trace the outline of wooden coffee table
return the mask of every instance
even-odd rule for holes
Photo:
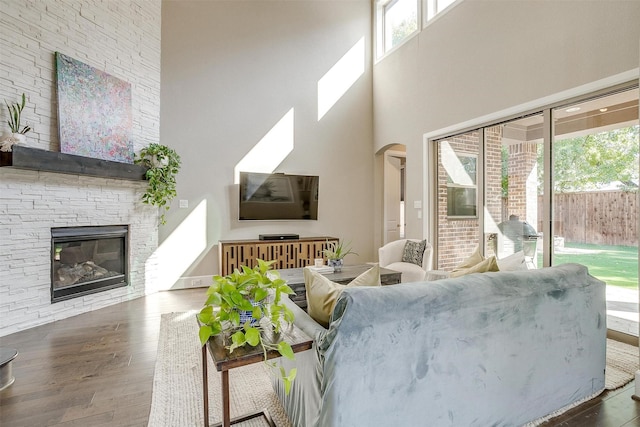
[[[232,419],[230,417],[229,382],[229,370],[235,368],[264,361],[264,354],[261,346],[254,347],[247,345],[236,349],[230,354],[222,341],[221,335],[210,338],[202,348],[203,395],[204,407],[204,426],[209,427],[208,385],[207,366],[207,351],[210,354],[217,371],[221,372],[222,394],[222,407],[223,417],[222,422],[214,425],[228,427],[232,424],[263,416],[271,426],[276,427],[266,409],[257,411]],[[294,353],[311,349],[313,341],[301,330],[293,325],[286,331],[281,332],[281,337],[290,344]],[[268,359],[281,357],[280,353],[271,349],[267,354]]]
[[[291,269],[283,269],[277,270],[281,278],[285,280],[295,293],[295,295],[291,295],[290,299],[300,307],[306,310],[307,306],[305,285],[304,280],[303,268],[293,268]],[[373,266],[369,264],[361,264],[363,265],[343,266],[341,272],[322,274],[334,283],[347,284]],[[401,272],[380,267],[380,273],[381,285],[391,285],[400,283],[401,277]]]

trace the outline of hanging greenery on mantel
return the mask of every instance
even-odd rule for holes
[[[164,225],[166,222],[165,213],[170,207],[169,202],[177,196],[176,185],[176,176],[179,171],[181,164],[180,156],[172,149],[164,145],[153,143],[141,150],[134,160],[134,163],[147,167],[146,177],[148,181],[148,187],[142,198],[143,203],[149,204],[165,210],[161,212],[160,223]]]

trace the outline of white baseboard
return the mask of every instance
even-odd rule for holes
[[[182,277],[176,281],[176,283],[171,288],[171,290],[183,289],[198,288],[204,288],[208,287],[213,284],[212,275],[206,276],[190,276]]]

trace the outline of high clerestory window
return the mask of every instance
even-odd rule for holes
[[[425,11],[425,22],[427,22],[433,18],[439,13],[443,11],[457,0],[426,0]]]
[[[419,4],[420,0],[382,0],[377,3],[377,48],[379,57],[399,45],[410,36],[418,31]]]
[[[444,11],[453,4],[462,0],[377,0],[376,3],[376,53],[378,58],[380,58],[412,36],[419,32],[420,28],[426,24],[437,15]]]

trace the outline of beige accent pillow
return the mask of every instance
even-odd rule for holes
[[[457,277],[452,274],[454,273],[466,270],[484,261],[484,257],[480,254],[479,245],[472,254],[464,261],[451,271],[452,275],[449,277]]]
[[[317,322],[327,328],[330,318],[338,298],[344,289],[348,287],[359,286],[380,286],[380,272],[379,265],[375,264],[372,268],[362,273],[346,285],[335,283],[331,281],[323,275],[308,268],[303,268],[304,274],[307,302],[307,310],[309,315]]]
[[[465,275],[474,273],[495,272],[499,271],[496,256],[492,256],[475,265],[465,269],[456,270],[450,274],[450,277],[459,277]]]
[[[527,270],[526,260],[523,251],[520,251],[501,259],[497,260],[499,271],[514,271]]]

